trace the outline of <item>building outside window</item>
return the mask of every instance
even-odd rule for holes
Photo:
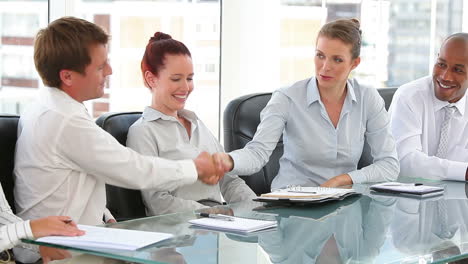
[[[334,19],[354,17],[360,19],[363,38],[361,53],[361,65],[351,74],[362,83],[374,87],[395,87],[430,73],[441,42],[448,34],[468,29],[468,7],[463,0],[305,0],[225,0],[221,1],[183,0],[152,1],[148,0],[121,1],[117,0],[42,0],[14,1],[0,0],[0,112],[20,114],[43,84],[35,70],[32,56],[34,37],[38,30],[46,26],[49,18],[71,15],[89,20],[101,26],[110,33],[109,58],[114,71],[106,87],[104,97],[86,103],[88,109],[95,118],[107,111],[141,111],[150,103],[151,93],[144,87],[140,69],[140,61],[149,38],[155,31],[162,31],[185,43],[192,52],[195,72],[195,89],[188,101],[187,108],[195,111],[215,135],[220,135],[222,112],[229,101],[241,95],[258,92],[270,92],[299,80],[312,76],[314,72],[315,41],[318,31],[323,24]]]

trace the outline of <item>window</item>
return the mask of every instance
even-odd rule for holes
[[[109,32],[111,36],[109,59],[113,68],[105,98],[96,99],[88,103],[88,108],[96,118],[104,112],[113,111],[143,111],[144,107],[151,103],[151,93],[144,85],[140,69],[140,63],[148,40],[157,30],[170,34],[173,38],[183,42],[191,50],[195,73],[194,79],[195,89],[187,102],[187,108],[196,112],[197,114],[216,136],[218,132],[219,120],[218,106],[219,98],[219,76],[216,72],[215,63],[219,64],[219,47],[220,43],[219,24],[219,15],[220,5],[219,1],[152,1],[148,0],[128,1],[115,1],[84,1],[78,5],[78,0],[73,15],[86,19],[102,26]],[[211,104],[206,104],[206,99]]]
[[[440,45],[444,38],[451,33],[468,30],[468,8],[464,0],[435,0],[431,1],[409,0],[226,0],[136,0],[132,1],[114,0],[42,0],[14,1],[0,0],[0,112],[20,114],[42,83],[35,70],[32,58],[34,34],[47,25],[49,16],[53,18],[68,15],[80,17],[99,24],[111,34],[109,57],[114,71],[107,86],[104,97],[87,103],[88,110],[96,117],[107,111],[140,111],[150,103],[151,94],[143,84],[139,64],[149,37],[156,31],[162,31],[185,43],[192,52],[195,71],[195,89],[187,103],[187,108],[195,111],[215,135],[221,135],[220,118],[225,107],[232,99],[245,94],[260,92],[270,92],[314,74],[313,58],[317,33],[323,24],[333,19],[355,17],[360,19],[363,38],[361,53],[362,62],[353,74],[361,83],[376,87],[397,86],[430,73]],[[48,2],[52,12],[48,14]]]
[[[14,114],[19,114],[32,99],[37,89],[42,83],[35,69],[33,59],[33,50],[34,36],[40,28],[47,25],[47,0],[25,1],[8,1],[0,0],[0,105],[0,112]]]

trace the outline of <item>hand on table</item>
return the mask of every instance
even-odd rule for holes
[[[319,186],[324,187],[336,187],[341,186],[354,184],[351,178],[348,174],[341,174],[330,179],[321,185]]]
[[[31,229],[35,238],[39,238],[41,237],[54,235],[69,236],[79,236],[85,234],[85,232],[78,229],[76,223],[72,221],[70,217],[66,216],[51,216],[47,217],[33,220],[30,220]]]
[[[116,219],[108,219],[106,222],[107,224],[116,223],[117,223]]]

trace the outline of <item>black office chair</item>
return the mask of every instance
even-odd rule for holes
[[[0,181],[7,200],[12,209],[13,212],[16,213],[15,207],[14,196],[13,187],[14,189],[14,177],[13,173],[14,165],[15,148],[17,139],[17,131],[19,116],[16,115],[0,114]]]
[[[141,191],[128,189],[111,185],[106,185],[107,208],[109,209],[117,221],[121,221],[144,217],[146,216],[145,209],[141,194]],[[118,142],[125,146],[126,144],[128,130],[133,123],[141,117],[142,112],[122,112],[118,113],[108,113],[101,116],[96,120],[96,124],[108,132],[118,140]]]
[[[224,147],[227,152],[242,148],[253,138],[260,120],[260,113],[271,98],[271,93],[257,93],[239,97],[230,102],[227,106],[224,112]],[[283,153],[283,142],[281,137],[267,164],[258,172],[249,176],[240,176],[253,191],[258,195],[265,193],[270,192],[271,188],[271,182],[277,174],[279,169],[279,159]],[[366,142],[364,146],[363,153],[358,164],[358,168],[364,167],[374,162],[370,153],[370,148]],[[385,102],[386,110],[390,105],[391,101],[397,88],[382,88],[378,90]]]
[[[389,108],[392,101],[394,95],[397,89],[398,88],[394,87],[392,88],[379,88],[378,91],[381,97],[384,99],[385,105],[386,110],[388,111]]]
[[[362,168],[367,166],[373,163],[373,158],[371,154],[370,146],[368,144],[366,140],[365,142],[362,154],[360,159],[358,163],[358,168]],[[377,89],[380,95],[384,100],[386,110],[388,111],[394,95],[397,89],[398,88],[380,88],[378,89]]]
[[[271,98],[271,93],[257,93],[239,97],[228,104],[224,112],[224,146],[227,153],[234,150],[243,148],[253,137],[260,122],[260,113]],[[279,168],[279,159],[283,154],[283,142],[281,137],[268,162],[260,171],[249,176],[240,176],[253,191],[258,195],[270,192],[272,179],[277,175]]]

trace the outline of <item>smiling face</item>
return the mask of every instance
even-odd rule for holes
[[[453,38],[446,41],[441,48],[437,61],[434,66],[433,71],[433,75],[434,91],[435,95],[439,100],[454,103],[461,99],[465,94],[468,87],[468,42],[462,39],[457,38]]]
[[[353,59],[351,52],[352,45],[344,43],[344,42],[338,39],[334,39],[323,36],[320,36],[317,41],[316,53],[314,61],[317,81],[320,89],[330,89],[338,87],[344,87],[350,72],[360,64],[360,57]]]
[[[112,69],[108,62],[107,51],[106,45],[102,44],[96,44],[90,46],[88,50],[91,59],[91,63],[85,67],[84,73],[80,73],[72,70],[61,70],[60,72],[62,83],[60,88],[70,95],[73,98],[79,102],[81,102],[93,99],[100,98],[104,93],[104,89],[107,78],[112,73]]]
[[[164,60],[164,67],[159,71],[158,76],[153,75],[150,71],[145,72],[145,77],[146,81],[151,88],[153,97],[151,106],[155,109],[167,115],[177,117],[177,111],[183,109],[185,106],[186,101],[193,90],[193,66],[191,57],[184,55],[178,55],[166,54]]]

